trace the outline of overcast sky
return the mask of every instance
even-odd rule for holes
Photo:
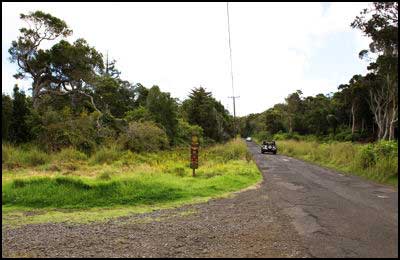
[[[42,10],[62,19],[73,29],[74,33],[68,39],[72,41],[78,38],[85,38],[88,43],[104,54],[108,51],[110,57],[117,60],[116,66],[122,72],[121,77],[133,83],[139,82],[148,87],[159,85],[161,89],[182,100],[186,98],[191,88],[201,86],[211,91],[216,99],[221,101],[225,107],[232,111],[232,100],[228,98],[232,93],[230,73],[226,8],[226,3],[2,3],[2,92],[11,93],[15,82],[29,94],[30,81],[17,81],[12,77],[17,67],[9,62],[7,51],[12,40],[18,38],[18,29],[25,25],[19,18],[19,14],[37,10]],[[366,72],[366,63],[358,58],[359,51],[368,48],[369,39],[349,26],[355,16],[370,4],[364,3],[235,3],[229,3],[235,94],[241,97],[237,101],[236,109],[238,116],[261,112],[284,100],[287,95],[298,89],[302,90],[305,96],[336,91],[339,84],[348,82],[352,75]]]

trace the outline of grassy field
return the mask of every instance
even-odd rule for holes
[[[250,156],[244,143],[238,139],[223,145],[218,145],[200,150],[199,167],[194,178],[189,167],[189,149],[179,149],[154,153],[139,154],[126,151],[120,151],[116,147],[102,148],[90,157],[73,149],[65,149],[58,153],[49,155],[31,147],[22,147],[18,148],[8,145],[2,145],[2,202],[3,224],[34,223],[50,221],[77,221],[98,220],[166,207],[178,206],[183,204],[204,201],[213,197],[223,196],[230,192],[239,190],[256,183],[261,180],[261,176]],[[27,215],[27,211],[35,212]]]
[[[398,148],[397,143],[384,141],[372,144],[359,144],[348,142],[339,142],[323,143],[302,141],[286,140],[277,141],[278,153],[308,161],[324,166],[338,170],[345,173],[354,174],[379,182],[398,186]]]

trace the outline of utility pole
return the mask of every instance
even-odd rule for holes
[[[235,102],[236,98],[239,98],[239,96],[235,96],[234,91],[233,69],[232,54],[231,42],[230,31],[229,9],[229,2],[227,2],[227,14],[228,30],[229,48],[230,54],[230,58],[231,76],[232,96],[230,97],[228,97],[233,99],[233,109],[234,121],[233,119],[234,127],[234,131],[235,139],[237,134],[236,120],[236,107]]]
[[[238,98],[240,98],[240,96],[231,96],[227,98],[232,98],[233,100],[233,107],[234,123],[234,129],[235,139],[236,137],[237,132],[236,130],[237,126],[236,128],[236,115],[235,100]]]

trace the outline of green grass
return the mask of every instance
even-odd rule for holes
[[[200,149],[199,167],[196,171],[196,177],[192,177],[192,171],[189,167],[189,149],[182,148],[169,151],[139,154],[126,151],[121,151],[114,148],[103,148],[89,158],[72,149],[49,155],[45,163],[34,166],[22,163],[16,168],[6,166],[10,159],[3,158],[2,188],[3,214],[3,221],[16,224],[16,220],[29,223],[49,219],[72,219],[78,219],[82,216],[91,219],[100,219],[127,213],[126,208],[138,210],[142,207],[158,207],[164,205],[178,205],[206,200],[215,197],[224,196],[230,192],[239,190],[261,181],[261,176],[255,164],[250,158],[245,144],[240,140],[235,140],[223,145],[216,145],[208,148]],[[42,213],[27,217],[21,213],[27,211],[41,211]],[[18,148],[10,146],[6,148],[18,151]],[[58,210],[66,210],[70,213],[61,212]],[[19,157],[12,159],[18,162]]]
[[[34,147],[24,148],[17,148],[9,144],[2,144],[2,167],[10,168],[27,167],[42,165],[50,161],[50,156],[42,151]]]
[[[288,140],[277,141],[278,152],[289,156],[316,163],[323,166],[338,170],[345,173],[358,175],[379,182],[397,186],[398,182],[398,162],[397,143],[393,142],[381,142],[373,144],[357,144],[349,142],[337,142],[325,143]]]

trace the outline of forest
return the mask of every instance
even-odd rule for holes
[[[201,87],[192,89],[188,98],[181,101],[162,91],[159,86],[146,87],[139,83],[134,84],[121,78],[115,60],[110,61],[83,39],[78,39],[72,43],[65,39],[73,33],[65,22],[47,13],[38,11],[28,14],[21,14],[21,18],[30,26],[19,29],[21,34],[16,41],[13,41],[9,50],[10,60],[18,66],[18,70],[14,77],[18,79],[28,79],[32,80],[31,95],[23,92],[15,85],[12,96],[2,94],[2,141],[18,145],[30,143],[48,152],[61,150],[66,147],[73,147],[87,154],[92,153],[97,147],[117,142],[122,148],[137,152],[152,151],[185,144],[190,140],[192,132],[202,136],[205,143],[212,143],[226,141],[233,137],[233,120],[222,104],[213,98],[212,93]],[[59,40],[49,49],[40,49],[42,42],[55,42]]]
[[[134,84],[121,78],[115,60],[110,60],[82,38],[71,43],[66,40],[72,33],[66,22],[49,14],[38,11],[28,14],[20,14],[29,27],[20,28],[20,35],[17,40],[13,41],[9,50],[10,61],[19,66],[14,78],[32,80],[31,95],[23,92],[15,85],[13,95],[2,94],[2,141],[16,144],[32,143],[47,151],[58,151],[63,148],[72,146],[89,155],[96,147],[117,141],[123,148],[138,152],[151,151],[187,144],[193,132],[203,136],[205,143],[225,142],[235,135],[235,123],[242,137],[254,135],[262,139],[268,139],[279,133],[282,139],[298,135],[311,135],[321,140],[373,142],[379,140],[398,140],[398,3],[374,3],[373,8],[363,10],[350,25],[355,29],[360,30],[372,40],[368,50],[360,50],[359,57],[370,62],[367,75],[354,75],[349,81],[339,85],[337,92],[304,97],[301,89],[289,94],[283,103],[279,103],[259,114],[251,114],[234,120],[231,114],[203,87],[193,87],[188,98],[182,101],[161,90],[159,86],[146,87],[139,83]],[[41,49],[41,44],[46,41],[56,43],[48,49]]]
[[[355,18],[351,25],[354,29],[361,30],[371,41],[368,50],[360,50],[359,58],[369,62],[367,75],[354,75],[348,81],[339,85],[336,92],[305,97],[300,89],[286,96],[284,103],[277,104],[261,113],[248,115],[239,119],[241,136],[250,136],[254,135],[262,139],[268,139],[279,133],[278,138],[299,138],[299,135],[311,135],[320,140],[325,140],[371,142],[381,140],[398,140],[398,3],[382,3],[374,2],[373,8],[362,10],[359,16]]]

